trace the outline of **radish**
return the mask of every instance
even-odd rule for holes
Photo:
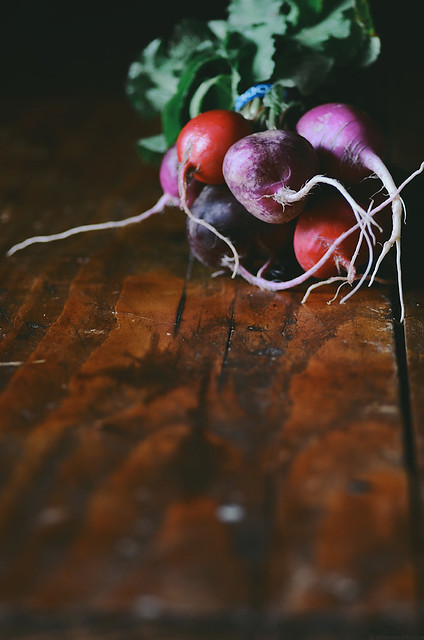
[[[306,201],[304,197],[297,197],[296,192],[319,171],[318,157],[312,146],[306,139],[295,132],[279,130],[267,130],[246,136],[231,146],[224,157],[223,172],[226,183],[235,196],[251,214],[268,223],[285,223],[296,217],[304,207]]]
[[[230,110],[218,109],[204,112],[193,118],[183,127],[177,139],[177,152],[181,168],[182,180],[186,177],[187,173],[192,175],[198,180],[207,184],[220,184],[224,183],[222,168],[223,159],[229,147],[239,139],[252,133],[253,129],[252,124],[240,114]]]
[[[376,166],[381,164],[380,158],[385,152],[386,145],[382,131],[369,115],[353,106],[340,103],[328,103],[312,108],[298,120],[296,127],[298,133],[308,139],[318,153],[323,171],[345,183],[355,183],[374,172]]]
[[[335,248],[324,264],[314,271],[314,277],[325,279],[320,283],[312,285],[308,291],[321,285],[336,280],[352,284],[357,277],[357,266],[367,265],[356,286],[341,301],[347,300],[362,284],[368,276],[372,266],[373,258],[373,243],[382,239],[388,227],[387,223],[389,219],[388,209],[381,194],[372,194],[372,203],[378,198],[379,204],[384,203],[385,208],[374,215],[377,220],[377,231],[372,238],[373,242],[356,221],[355,216],[350,205],[340,194],[332,195],[325,194],[306,207],[297,220],[293,241],[294,250],[296,258],[301,267],[306,271],[312,268],[326,253],[340,237],[344,238]],[[371,195],[368,184],[360,183],[360,200]],[[351,228],[355,230],[350,233]]]
[[[193,255],[201,262],[207,266],[214,268],[228,268],[231,261],[226,244],[216,236],[216,230],[222,234],[233,243],[240,259],[246,258],[250,260],[263,261],[265,255],[266,262],[262,268],[264,271],[274,263],[279,254],[289,243],[293,236],[293,224],[268,224],[251,215],[234,196],[225,183],[218,185],[206,185],[192,206],[190,211],[195,218],[187,218],[187,239]],[[213,226],[214,232],[197,223],[201,219]]]
[[[334,178],[347,181],[356,181],[370,174],[376,174],[383,184],[392,200],[392,229],[390,237],[385,242],[375,265],[369,284],[371,285],[383,259],[394,245],[396,244],[398,284],[402,321],[404,316],[403,291],[401,269],[401,226],[404,207],[393,178],[381,158],[384,152],[385,145],[383,135],[379,127],[367,114],[353,106],[340,103],[328,103],[316,107],[308,111],[299,119],[296,129],[298,133],[307,138],[317,151],[323,165]]]
[[[187,218],[187,240],[194,256],[205,265],[214,268],[226,267],[229,256],[227,244],[217,237],[216,230],[222,234],[232,242],[237,251],[239,257],[245,256],[250,249],[255,238],[255,228],[257,220],[251,216],[233,195],[225,184],[205,186],[201,193],[192,206],[191,210],[193,217]],[[213,226],[214,232],[197,223],[201,219]]]
[[[293,240],[295,256],[301,267],[306,271],[315,265],[326,252],[341,235],[355,225],[356,220],[351,208],[347,202],[340,194],[322,198],[304,209],[297,220]],[[314,276],[318,278],[328,278],[341,275],[343,273],[349,274],[350,280],[356,276],[356,265],[366,264],[367,258],[366,247],[362,242],[359,246],[360,233],[359,228],[339,244],[325,263],[315,271]]]
[[[163,192],[169,194],[169,195],[179,199],[178,178],[178,157],[176,145],[172,145],[163,156],[159,172],[159,179]]]

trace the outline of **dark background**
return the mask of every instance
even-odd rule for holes
[[[226,2],[219,0],[213,2],[213,10],[206,11],[203,3],[195,2],[174,3],[150,2],[143,0],[126,0],[107,2],[96,0],[76,0],[71,3],[54,0],[15,0],[11,5],[0,10],[0,34],[1,72],[0,95],[24,95],[59,94],[74,92],[121,92],[129,65],[143,47],[154,38],[164,36],[171,31],[173,24],[182,17],[216,18],[225,17]]]
[[[226,16],[226,1],[216,0],[212,3],[193,2],[147,2],[143,0],[126,0],[107,2],[96,0],[75,0],[71,3],[51,0],[15,0],[0,9],[0,96],[12,96],[64,94],[71,92],[122,93],[129,64],[146,44],[155,37],[166,35],[180,17],[221,18]],[[370,0],[376,28],[383,41],[383,53],[379,62],[363,79],[376,91],[389,86],[394,92],[405,89],[402,81],[406,69],[416,68],[422,83],[421,61],[423,57],[421,47],[421,3],[416,0],[404,0],[396,3],[385,0]]]

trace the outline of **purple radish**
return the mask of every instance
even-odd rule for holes
[[[228,245],[216,235],[217,230],[232,242],[240,258],[248,252],[255,238],[256,219],[250,215],[234,196],[225,184],[206,185],[190,209],[193,217],[187,218],[187,239],[192,252],[197,259],[205,265],[216,269],[228,266],[227,262],[231,255]],[[214,232],[198,223],[200,219],[213,226]]]
[[[317,155],[312,146],[306,139],[295,132],[279,130],[268,130],[249,135],[241,139],[231,146],[224,157],[223,170],[225,181],[236,198],[252,215],[268,223],[285,223],[298,216],[307,201],[304,196],[298,198],[296,193],[313,177],[317,174],[319,166]]]

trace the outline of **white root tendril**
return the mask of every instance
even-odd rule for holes
[[[309,296],[313,290],[325,285],[329,285],[337,282],[341,282],[336,291],[333,297],[329,300],[327,302],[329,305],[335,301],[338,297],[341,290],[344,286],[348,284],[352,284],[352,282],[348,281],[347,276],[334,276],[325,280],[314,283],[309,286],[303,297],[301,301],[302,304],[306,302]],[[385,279],[377,278],[375,280],[382,284],[391,284],[391,282]],[[349,294],[339,301],[341,304],[351,295]],[[364,280],[363,276],[358,276],[354,279],[359,279]],[[366,279],[370,279],[369,275]]]
[[[27,239],[14,245],[8,250],[6,255],[9,257],[21,250],[31,245],[39,243],[46,243],[65,239],[75,235],[93,231],[122,228],[132,224],[135,224],[143,221],[155,214],[163,212],[166,206],[178,206],[178,199],[167,194],[163,194],[159,199],[154,206],[140,214],[122,220],[114,221],[110,221],[93,224],[81,225],[55,234],[34,236]]]
[[[257,277],[262,277],[263,274],[271,264],[272,262],[272,257],[271,257],[266,260],[266,262],[258,269],[257,273]]]
[[[273,196],[276,201],[280,203],[283,207],[288,204],[292,204],[306,197],[309,193],[317,184],[322,183],[332,186],[337,189],[350,205],[358,222],[363,221],[367,225],[375,224],[380,231],[380,227],[373,218],[369,211],[364,210],[355,200],[343,185],[337,180],[333,178],[318,174],[305,183],[303,187],[297,191],[287,188],[283,188]]]
[[[389,194],[392,206],[392,231],[389,239],[385,242],[376,262],[373,272],[370,279],[369,285],[370,287],[373,283],[382,261],[394,245],[396,248],[396,260],[397,282],[400,307],[400,322],[404,322],[405,312],[402,277],[401,254],[401,235],[402,219],[406,220],[406,208],[402,199],[399,194],[402,190],[410,181],[424,170],[424,161],[417,170],[410,175],[399,187],[397,187],[390,173],[382,161],[377,156],[371,155],[368,159],[367,165],[380,179]]]
[[[334,301],[337,297],[340,290],[342,286],[349,283],[347,276],[335,276],[324,280],[311,284],[306,291],[301,301],[302,304],[306,302],[310,295],[312,291],[322,286],[327,285],[333,284],[334,282],[338,282],[342,281],[341,285],[337,289],[336,293],[333,297],[328,303],[329,304]]]

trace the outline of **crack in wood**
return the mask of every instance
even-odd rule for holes
[[[393,319],[394,335],[398,375],[399,393],[399,400],[403,424],[402,430],[404,463],[408,482],[408,490],[412,552],[414,556],[415,575],[418,601],[424,603],[424,513],[421,490],[420,473],[417,457],[416,435],[411,403],[411,397],[405,329],[404,325]],[[395,319],[399,311],[395,293],[391,297]],[[418,610],[418,618],[423,619],[424,611]]]
[[[173,337],[175,338],[178,334],[186,301],[188,284],[191,277],[192,269],[194,258],[193,254],[190,252],[187,266],[186,277],[184,283],[183,288],[179,302],[177,308],[175,317]]]
[[[228,330],[226,343],[222,360],[220,372],[218,380],[218,389],[222,391],[222,388],[225,383],[227,375],[227,366],[229,354],[231,348],[232,338],[234,333],[235,327],[235,317],[236,295],[235,295],[232,302],[231,312],[230,316],[228,320]]]

